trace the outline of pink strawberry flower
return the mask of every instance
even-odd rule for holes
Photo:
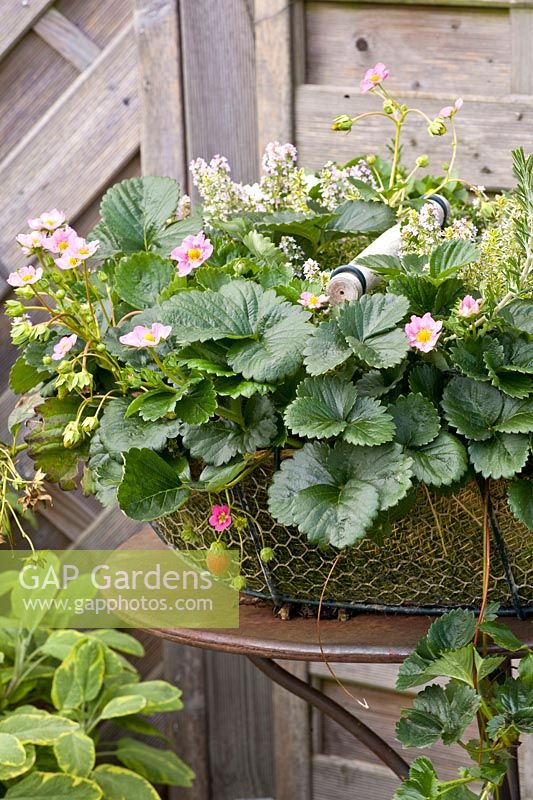
[[[8,276],[7,281],[8,284],[14,287],[21,287],[33,284],[40,280],[43,274],[43,269],[40,267],[36,268],[31,265],[22,267]]]
[[[328,303],[329,299],[328,295],[321,294],[317,296],[313,292],[305,291],[300,294],[298,302],[302,306],[311,310],[319,310]]]
[[[88,259],[95,253],[99,246],[98,240],[87,242],[84,238],[74,235],[69,240],[68,246],[66,250],[66,254],[70,258],[75,258],[81,261]]]
[[[461,108],[463,104],[463,98],[458,98],[453,105],[444,107],[440,110],[438,116],[445,119],[453,117]]]
[[[216,532],[221,532],[227,528],[232,524],[232,518],[230,514],[230,508],[226,505],[213,505],[209,523],[214,528]]]
[[[23,255],[31,255],[36,249],[44,246],[45,234],[40,231],[34,230],[28,234],[18,234],[16,238],[17,243],[21,246]]]
[[[460,302],[458,312],[459,316],[466,318],[469,317],[474,316],[479,314],[481,309],[481,303],[470,295],[466,295]]]
[[[70,241],[72,238],[77,236],[76,231],[69,226],[59,228],[51,235],[46,237],[43,241],[43,247],[51,253],[63,255],[69,247]]]
[[[55,344],[53,349],[53,353],[51,357],[53,361],[60,361],[63,357],[69,353],[76,343],[77,339],[77,334],[71,334],[73,335],[63,337]]]
[[[42,213],[39,217],[27,220],[29,227],[35,230],[40,230],[45,229],[49,231],[54,231],[65,222],[66,216],[64,212],[60,211],[56,208],[55,208],[50,211]]]
[[[360,92],[365,93],[376,87],[389,77],[390,72],[382,62],[378,62],[375,66],[367,71],[360,83]]]
[[[80,258],[76,254],[70,255],[67,249],[61,257],[54,259],[55,263],[59,269],[64,271],[77,268],[82,262]]]
[[[166,340],[171,333],[172,327],[155,322],[150,328],[142,326],[135,326],[131,332],[120,337],[119,340],[122,344],[128,345],[136,348],[155,347],[159,345],[161,341]]]
[[[187,236],[178,247],[171,252],[170,258],[177,261],[178,275],[185,276],[209,259],[213,251],[213,246],[210,240],[206,238],[202,231],[195,236],[191,235]]]
[[[420,317],[412,315],[410,323],[406,324],[405,330],[410,346],[426,353],[434,349],[441,334],[442,330],[442,321],[435,321],[429,312]]]

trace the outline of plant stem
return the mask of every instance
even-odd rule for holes
[[[396,127],[393,149],[393,158],[389,183],[389,188],[392,189],[395,184],[396,176],[396,172],[398,167],[400,148],[400,141],[402,125],[404,118],[403,114],[399,120],[393,120]]]
[[[86,261],[83,261],[83,276],[85,284],[86,296],[94,326],[97,339],[100,339],[100,331],[95,312],[94,307],[91,300],[91,291],[88,272],[87,265]]]

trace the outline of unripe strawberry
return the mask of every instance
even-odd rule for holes
[[[274,552],[272,548],[270,547],[263,547],[260,553],[260,557],[263,562],[266,563],[271,562],[274,557]]]
[[[233,579],[232,583],[232,587],[236,590],[240,592],[246,588],[246,579],[243,575],[238,575]]]
[[[206,564],[208,569],[211,574],[217,577],[222,577],[226,575],[231,564],[231,557],[223,542],[215,541],[211,545],[206,557]]]

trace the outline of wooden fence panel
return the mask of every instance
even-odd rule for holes
[[[329,128],[335,115],[345,113],[351,116],[380,107],[374,98],[359,94],[358,83],[364,71],[378,61],[385,61],[392,72],[388,85],[392,91],[433,118],[442,106],[462,95],[466,103],[457,119],[459,142],[458,168],[462,178],[494,189],[512,185],[510,150],[520,144],[531,151],[533,144],[533,50],[531,46],[533,11],[529,0],[515,4],[512,0],[445,0],[437,5],[416,0],[394,0],[372,3],[313,1],[304,4],[305,48],[305,69],[298,82],[295,103],[295,137],[303,165],[314,169],[331,157],[340,162],[375,151],[377,142],[382,154],[389,136],[388,121],[382,118],[366,120],[348,135],[335,135]],[[404,154],[407,163],[415,154],[429,153],[431,170],[439,172],[440,164],[450,158],[450,137],[428,137],[424,122],[412,125],[405,140]]]

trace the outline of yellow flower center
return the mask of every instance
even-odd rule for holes
[[[380,81],[380,76],[376,73],[372,75],[370,79],[372,82],[376,82]]]
[[[69,245],[68,246],[68,242],[64,241],[58,244],[58,249],[59,251],[63,251],[67,249]]]
[[[32,276],[33,277],[31,274],[27,274],[22,276],[22,280],[26,282],[32,280]]]
[[[220,514],[219,512],[218,521],[219,523],[223,523],[228,520],[228,516],[226,513],[222,512]]]
[[[432,332],[428,329],[422,329],[417,333],[416,340],[419,342],[425,342],[423,343],[430,341],[432,336]]]
[[[188,258],[192,261],[198,260],[202,257],[202,253],[201,249],[197,248],[190,248],[192,249],[188,249],[187,254]]]
[[[88,248],[80,248],[78,252],[79,252],[79,254],[85,255],[89,253],[89,252]]]
[[[319,300],[317,296],[313,295],[308,299],[308,306],[311,307],[315,307],[319,304]]]
[[[147,332],[145,335],[145,340],[147,341],[154,342],[156,341],[155,338],[151,332]]]
[[[69,260],[69,265],[72,266],[77,266],[78,262],[78,259],[74,257],[70,257]]]

